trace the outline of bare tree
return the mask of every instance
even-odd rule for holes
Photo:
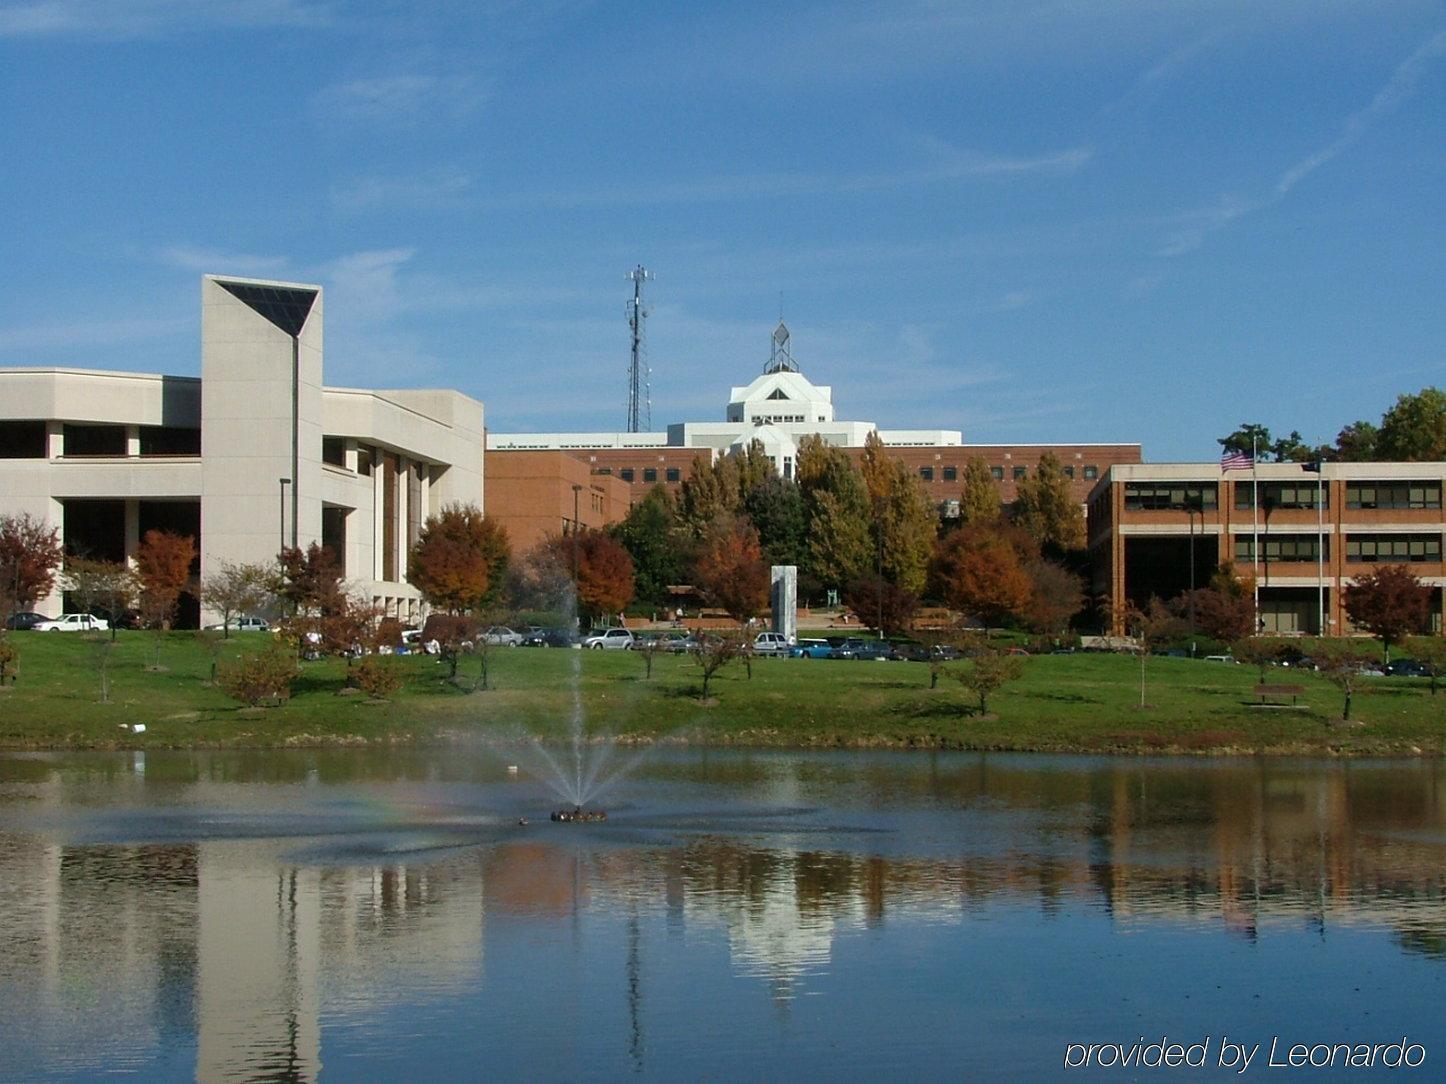
[[[701,635],[690,653],[701,670],[703,678],[702,698],[707,699],[711,680],[720,671],[730,663],[739,657],[743,647],[741,637],[737,634],[731,632],[723,635]]]
[[[217,571],[203,578],[200,595],[204,606],[222,615],[223,638],[228,638],[233,618],[246,616],[271,604],[275,598],[276,571],[273,567],[261,564],[246,564],[221,561]]]

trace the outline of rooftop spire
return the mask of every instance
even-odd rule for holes
[[[799,367],[792,355],[790,333],[781,317],[772,335],[770,357],[764,371],[767,374],[783,371],[792,372],[800,372]]]

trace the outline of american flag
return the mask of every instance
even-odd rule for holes
[[[1253,454],[1241,451],[1225,452],[1221,459],[1221,470],[1226,471],[1239,469],[1244,470],[1252,469],[1254,465]]]

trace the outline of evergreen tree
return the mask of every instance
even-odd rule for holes
[[[758,530],[764,559],[771,565],[803,565],[807,551],[807,519],[802,492],[797,483],[771,472],[743,495],[742,511]]]
[[[656,484],[629,512],[625,519],[610,529],[610,533],[627,550],[633,561],[636,597],[657,605],[667,603],[667,586],[686,582],[686,557],[687,543],[680,525],[676,503],[666,487]]]

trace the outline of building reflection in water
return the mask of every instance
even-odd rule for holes
[[[1067,910],[1091,909],[1125,933],[1139,924],[1186,923],[1259,939],[1275,928],[1309,926],[1328,938],[1340,926],[1386,927],[1403,950],[1446,958],[1446,809],[1440,765],[1097,765],[1090,771],[1041,770],[1018,758],[982,766],[983,759],[875,781],[881,804],[915,809],[935,829],[919,855],[903,829],[870,840],[821,832],[816,846],[764,833],[666,836],[561,835],[543,828],[513,842],[478,846],[431,861],[299,865],[282,842],[230,840],[134,845],[59,844],[42,835],[0,831],[0,1005],[50,1059],[75,1070],[144,1067],[156,1048],[193,1047],[199,1079],[311,1080],[323,1067],[325,1018],[376,1014],[416,996],[458,996],[483,985],[484,916],[519,916],[544,925],[573,922],[584,912],[618,923],[623,932],[629,1054],[638,1068],[645,1059],[649,953],[668,951],[650,939],[681,930],[724,940],[734,973],[754,978],[781,1005],[827,969],[840,937],[895,922],[960,923],[989,907],[1036,908],[1044,921]],[[800,777],[799,797],[830,782]]]

